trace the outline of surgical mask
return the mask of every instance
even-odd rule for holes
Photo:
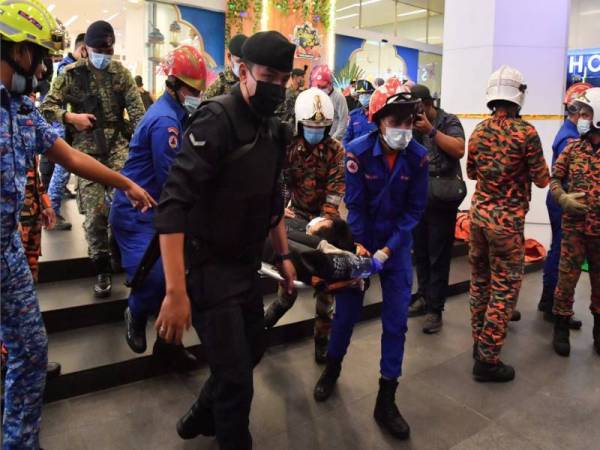
[[[190,114],[194,112],[198,107],[201,103],[201,99],[199,97],[189,96],[185,96],[184,99],[183,105],[184,107]]]
[[[112,55],[110,55],[89,51],[89,59],[91,63],[96,69],[100,70],[104,70],[110,63],[112,59]]]
[[[280,85],[255,79],[250,71],[250,75],[256,80],[256,88],[254,95],[250,99],[250,105],[255,112],[261,116],[265,117],[269,117],[273,116],[278,107],[285,101],[285,87]]]
[[[365,108],[369,106],[369,103],[371,98],[371,94],[360,94],[358,98],[358,100],[361,105],[361,106]]]
[[[308,144],[312,145],[316,145],[322,141],[325,135],[325,128],[311,128],[303,127],[303,134],[304,138]]]
[[[328,219],[321,217],[316,217],[310,221],[306,226],[306,233],[309,234],[312,227],[313,227],[318,223]]]
[[[579,118],[577,124],[577,129],[580,135],[582,136],[586,134],[590,131],[591,125],[591,121],[586,119]]]
[[[232,66],[232,71],[235,76],[239,78],[239,72],[240,64],[238,63],[233,63]]]
[[[408,145],[412,138],[412,129],[393,128],[387,127],[383,136],[385,141],[390,148],[394,150],[401,150],[405,149]]]

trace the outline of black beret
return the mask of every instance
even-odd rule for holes
[[[245,34],[238,34],[232,38],[229,42],[228,47],[229,52],[233,55],[241,58],[243,56],[242,51],[242,47],[245,42],[248,38]]]
[[[420,99],[424,101],[427,100],[432,100],[432,97],[429,88],[426,86],[421,84],[417,84],[412,87],[411,88],[411,92],[415,97]]]
[[[280,33],[276,31],[265,31],[256,33],[247,39],[242,48],[243,58],[249,62],[265,66],[284,72],[291,72],[293,68],[293,61],[296,46],[293,44]]]
[[[88,28],[85,34],[85,44],[90,47],[95,48],[104,48],[113,46],[115,42],[115,37],[114,30],[111,24],[105,21],[100,20],[92,23]]]

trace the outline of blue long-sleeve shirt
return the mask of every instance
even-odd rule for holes
[[[148,110],[140,122],[131,140],[128,158],[121,173],[129,178],[148,191],[153,198],[158,200],[172,163],[180,148],[184,121],[188,115],[183,108],[175,99],[165,92]],[[133,208],[123,192],[117,190],[111,207],[110,220],[111,224],[119,226],[123,228],[135,230],[142,226],[152,227],[153,209],[143,213]]]
[[[425,209],[427,201],[428,175],[427,150],[412,139],[406,149],[399,152],[392,170],[388,165],[380,141],[379,134],[376,130],[351,142],[348,146],[345,163],[346,192],[345,201],[348,211],[348,221],[356,242],[360,243],[372,252],[387,246],[392,251],[392,255],[404,246],[412,246],[412,231],[419,221]]]
[[[368,121],[368,115],[366,111],[362,106],[351,111],[349,115],[349,122],[342,142],[345,149],[352,140],[356,139],[372,131],[377,128],[376,124]]]

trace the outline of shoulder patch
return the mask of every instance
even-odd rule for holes
[[[357,161],[354,159],[348,159],[346,163],[346,168],[348,172],[352,174],[356,174],[358,172],[359,168]]]

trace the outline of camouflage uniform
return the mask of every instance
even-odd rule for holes
[[[209,99],[217,96],[231,93],[232,89],[239,81],[229,66],[224,71],[219,73],[218,78],[209,86],[204,95],[205,99]]]
[[[344,149],[338,141],[332,138],[327,138],[311,150],[306,145],[302,136],[298,136],[293,140],[288,149],[284,174],[285,185],[291,196],[289,208],[295,213],[296,217],[309,221],[318,216],[333,218],[339,217],[338,209],[345,191],[344,172]],[[316,314],[314,334],[316,340],[329,338],[333,316],[334,300],[333,295],[321,292],[316,292]],[[290,295],[280,289],[279,296],[272,307],[280,310],[282,314],[291,308],[297,297],[297,291]]]
[[[586,203],[590,210],[584,215],[578,216],[563,212],[562,221],[562,238],[559,268],[559,279],[555,292],[553,313],[564,317],[573,315],[574,290],[581,274],[581,267],[587,255],[589,266],[589,273],[591,284],[591,311],[595,314],[600,314],[600,150],[594,150],[592,146],[587,140],[582,139],[571,142],[563,151],[554,165],[550,189],[555,191],[564,187],[566,192],[582,192],[587,195],[577,201]]]
[[[286,97],[284,103],[280,106],[276,112],[276,115],[280,118],[282,122],[287,122],[290,126],[295,127],[295,106],[296,100],[301,91],[296,89],[288,88],[286,91]]]
[[[470,301],[473,339],[478,345],[478,356],[481,361],[494,364],[498,362],[500,353],[506,334],[507,323],[517,302],[523,274],[524,241],[523,237],[524,223],[531,196],[531,180],[539,187],[546,186],[550,178],[539,137],[534,127],[521,119],[511,119],[501,114],[497,115],[478,124],[469,140],[467,168],[468,177],[478,181],[470,209],[471,227],[469,258],[471,268]]]
[[[20,215],[21,236],[24,249],[34,282],[38,281],[39,266],[38,261],[41,254],[42,219],[41,214],[42,210],[51,207],[49,198],[39,176],[38,169],[37,157],[34,157],[32,165],[27,172],[27,181],[25,189],[25,200]]]
[[[96,145],[92,129],[81,132],[73,130],[73,147],[82,150],[113,170],[120,171],[127,159],[130,130],[135,128],[145,112],[138,90],[129,71],[117,61],[112,61],[105,70],[99,71],[90,68],[87,59],[81,59],[75,63],[66,67],[63,73],[56,78],[49,93],[40,107],[41,111],[49,121],[57,121],[62,123],[65,112],[64,105],[70,104],[73,113],[96,113],[86,110],[87,106],[78,101],[95,95],[102,107],[104,118],[104,125],[97,116],[96,125],[103,128],[107,149],[105,153]],[[105,260],[109,256],[108,215],[112,189],[98,183],[78,178],[78,204],[81,212],[85,214],[84,224],[89,255],[95,261]],[[131,128],[127,126],[123,115],[126,108]],[[84,78],[89,78],[89,89],[86,93]]]
[[[27,168],[36,153],[44,153],[52,147],[58,138],[57,134],[43,119],[31,101],[26,96],[12,96],[0,83],[0,141],[1,225],[0,236],[2,257],[0,267],[1,309],[0,338],[8,350],[7,370],[4,394],[3,449],[37,450],[47,363],[47,337],[35,292],[31,272],[28,266],[17,225],[24,201]]]

